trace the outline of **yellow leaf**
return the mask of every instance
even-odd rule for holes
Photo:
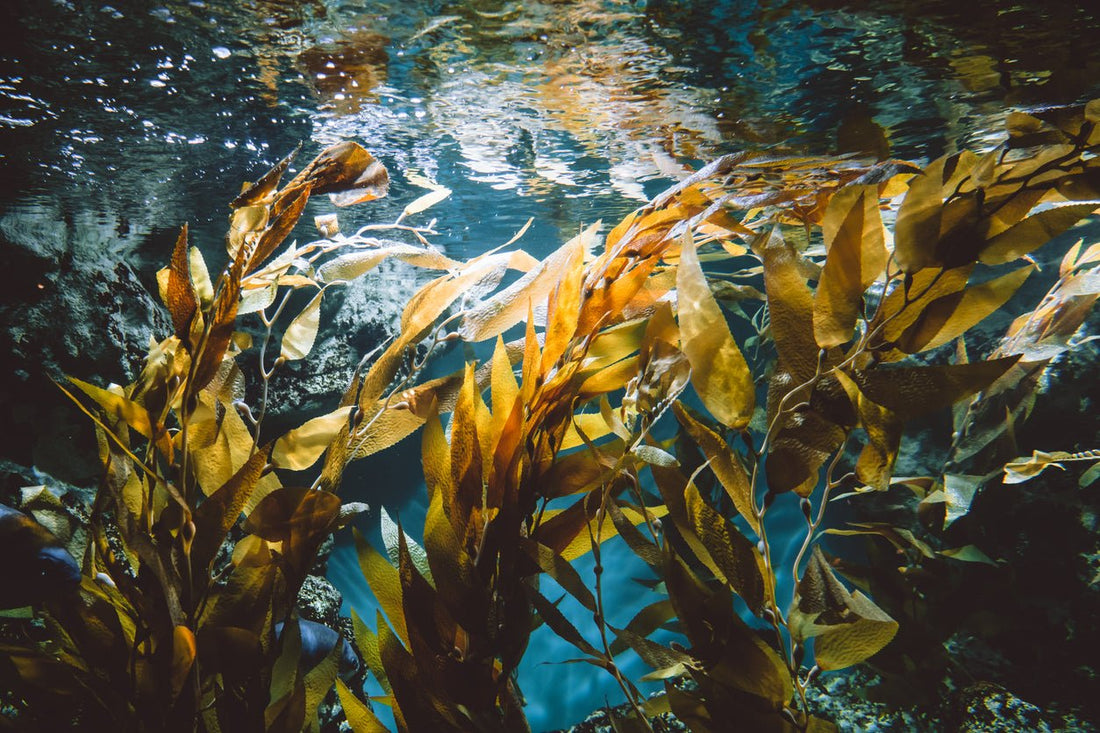
[[[188,446],[200,485],[207,495],[211,494],[227,482],[244,464],[252,453],[253,436],[236,410],[232,406],[215,407],[215,399],[205,390],[200,397],[199,404],[191,418]]]
[[[525,403],[529,404],[538,386],[539,369],[541,362],[541,355],[540,346],[535,328],[533,309],[533,302],[528,302],[523,358],[521,368],[521,388],[520,397]]]
[[[258,240],[259,234],[267,226],[269,210],[267,206],[259,205],[251,205],[237,208],[232,215],[227,240],[228,255],[232,259],[236,259],[241,247],[253,244]]]
[[[565,561],[571,562],[591,551],[591,540],[588,531],[581,531],[559,554]],[[630,507],[622,507],[622,512],[630,523],[636,526],[645,522],[645,518],[636,510]],[[600,539],[601,543],[619,534],[610,521],[605,521],[600,529]],[[667,506],[662,505],[646,508],[652,518],[659,518],[665,516],[668,512]],[[593,517],[588,524],[593,536],[596,536],[597,526],[597,521]],[[544,522],[559,512],[556,511],[546,511],[544,515]]]
[[[123,396],[83,381],[74,377],[68,377],[70,381],[90,397],[111,417],[121,420],[131,428],[146,438],[151,438],[153,429],[149,415],[145,408]]]
[[[375,454],[398,443],[416,431],[424,422],[424,418],[411,410],[391,405],[369,420],[364,420],[364,427],[356,433],[350,459],[358,459]]]
[[[353,733],[389,733],[388,729],[380,721],[366,704],[356,697],[342,680],[336,679],[336,687],[341,706]]]
[[[576,331],[581,301],[582,282],[584,274],[584,252],[582,248],[576,247],[570,251],[568,260],[562,265],[563,277],[551,294],[548,309],[548,316],[542,356],[542,371],[547,374],[555,367],[555,363],[564,355],[566,348]]]
[[[1023,220],[1001,233],[989,239],[979,253],[979,260],[986,264],[1001,264],[1014,260],[1027,254],[1068,229],[1083,218],[1093,213],[1100,205],[1097,201],[1086,202],[1058,203]]]
[[[440,186],[416,199],[405,207],[400,218],[402,218],[419,213],[433,206],[449,197],[452,193],[451,189]]]
[[[711,293],[700,265],[690,233],[684,235],[681,258],[677,273],[678,317],[681,333],[681,349],[688,359],[692,369],[691,380],[707,409],[723,424],[739,430],[745,427],[751,418],[755,401],[754,383],[746,362],[731,334],[722,312]]]
[[[578,390],[578,397],[582,402],[599,395],[603,395],[624,388],[629,381],[638,375],[640,364],[639,356],[635,354],[603,368],[584,379]]]
[[[321,289],[295,318],[287,328],[282,338],[280,356],[288,360],[296,360],[304,358],[311,351],[317,335],[320,319],[320,308],[324,292]]]
[[[541,304],[566,274],[566,268],[580,250],[582,255],[594,245],[597,225],[593,225],[558,249],[514,283],[467,312],[460,328],[461,336],[468,341],[479,341],[499,335],[522,320],[528,309],[529,304]]]
[[[503,339],[498,336],[491,363],[491,395],[493,419],[493,435],[500,435],[518,397],[519,388]]]
[[[249,288],[242,291],[240,304],[238,310],[238,315],[243,315],[264,310],[274,302],[277,294],[278,286],[277,281],[257,288]]]
[[[433,502],[436,495],[445,496],[445,502],[449,507],[453,493],[450,463],[450,454],[442,424],[437,413],[427,419],[422,439],[422,463],[429,500]]]
[[[936,348],[952,341],[999,309],[1015,294],[1035,268],[1027,266],[993,280],[938,298],[920,309],[916,319],[897,340],[899,349],[907,353],[915,353]]]
[[[347,423],[352,406],[346,406],[329,413],[309,420],[300,426],[288,432],[276,441],[271,457],[272,461],[280,467],[292,470],[303,470],[313,465],[335,437]]]
[[[826,211],[823,229],[828,252],[814,299],[813,323],[816,342],[822,349],[840,345],[851,339],[861,309],[863,293],[881,274],[886,265],[888,255],[884,242],[883,228],[878,209],[877,186],[848,186],[833,196]]]
[[[370,671],[375,677],[385,692],[392,695],[392,691],[380,656],[379,641],[376,633],[369,629],[353,607],[351,614],[355,643],[363,660]],[[376,612],[376,621],[379,627],[385,623],[380,612]]]
[[[1035,450],[1030,458],[1019,458],[1014,461],[1005,464],[1003,483],[1008,484],[1022,483],[1037,476],[1050,467],[1056,467],[1065,471],[1065,466],[1057,461],[1072,459],[1072,454],[1062,451],[1047,452]]]
[[[447,257],[432,247],[420,247],[403,244],[394,244],[389,246],[372,249],[355,251],[340,256],[321,265],[318,269],[318,275],[324,282],[351,281],[371,270],[384,260],[391,257],[402,260],[412,265],[428,269],[444,270],[459,269],[463,264]]]
[[[706,457],[709,465],[733,503],[734,507],[745,519],[754,532],[759,533],[759,521],[755,511],[750,480],[744,467],[722,437],[694,418],[679,402],[674,402],[673,411],[689,435],[696,443]]]
[[[197,247],[191,247],[189,253],[189,260],[191,280],[200,306],[204,309],[209,308],[214,299],[214,290],[207,267],[200,251]]]
[[[642,339],[646,332],[647,324],[647,319],[637,319],[619,324],[601,331],[592,342],[586,354],[585,368],[590,369],[606,366],[619,361],[636,351],[642,343]]]
[[[947,549],[940,551],[940,554],[964,562],[975,562],[982,563],[997,567],[997,563],[976,546],[971,544],[956,548]]]
[[[171,673],[169,681],[169,697],[174,700],[179,694],[188,678],[196,656],[196,644],[194,635],[187,626],[178,625],[173,628],[173,643]]]
[[[789,615],[791,633],[799,642],[814,637],[814,651],[816,664],[823,670],[836,670],[860,663],[881,650],[895,636],[899,624],[860,592],[849,593],[834,575],[819,547],[815,547],[796,591],[796,596]]]
[[[814,654],[817,665],[824,670],[837,670],[865,661],[886,646],[897,634],[898,624],[861,592],[857,591],[848,599],[847,609],[858,618],[855,622],[833,626],[816,636],[814,643]]]
[[[361,571],[375,597],[401,640],[407,644],[409,639],[403,608],[403,593],[398,571],[388,560],[375,550],[357,530],[353,530]]]
[[[582,413],[574,416],[563,438],[560,450],[568,450],[585,444],[578,431],[582,431],[589,440],[594,441],[607,435],[612,432],[612,427],[599,413]]]

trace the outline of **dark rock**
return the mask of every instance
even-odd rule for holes
[[[321,327],[312,351],[305,359],[288,363],[275,373],[270,386],[271,402],[267,411],[276,424],[286,423],[288,428],[310,416],[328,411],[335,407],[363,357],[398,331],[401,311],[406,301],[423,280],[413,268],[398,262],[383,262],[379,267],[345,286],[331,288],[326,292],[321,311]]]
[[[340,612],[342,601],[342,596],[328,580],[323,577],[308,575],[305,579],[299,592],[297,603],[298,612],[302,618],[317,622],[337,630],[342,628]]]
[[[34,466],[60,479],[78,484],[91,484],[99,471],[91,425],[50,380],[71,376],[102,382],[128,382],[138,373],[151,337],[170,333],[168,317],[136,273],[125,261],[125,252],[137,241],[138,232],[120,236],[117,223],[85,214],[70,214],[44,206],[10,212],[0,219],[0,250],[3,266],[13,287],[0,290],[0,411],[8,416],[1,456],[26,466]]]
[[[989,683],[978,683],[959,692],[956,701],[958,712],[958,733],[1049,733],[1054,730],[1068,730],[1060,726],[1054,727],[1039,708],[1017,697],[1002,687]]]
[[[863,666],[852,669],[822,674],[807,691],[807,699],[811,714],[832,721],[841,733],[851,733],[895,731],[942,730],[939,711],[913,703],[903,704],[876,698],[874,691],[883,679]]]

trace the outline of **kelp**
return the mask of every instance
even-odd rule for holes
[[[379,680],[402,674],[437,680],[441,649],[454,648],[463,679],[480,678],[495,694],[479,698],[444,685],[386,689],[400,730],[419,730],[413,717],[448,712],[430,723],[465,730],[519,730],[513,672],[534,616],[576,649],[577,660],[608,670],[630,702],[621,729],[648,729],[650,716],[669,709],[694,730],[718,730],[734,719],[755,730],[825,730],[831,726],[808,710],[805,691],[818,674],[864,662],[892,641],[899,624],[860,590],[850,591],[819,547],[830,497],[888,488],[906,423],[929,412],[964,403],[1027,365],[1021,352],[1001,349],[982,362],[955,357],[942,351],[1004,305],[1033,271],[1030,265],[990,277],[980,265],[1005,263],[1026,255],[1097,207],[1065,195],[1069,182],[1092,178],[1093,122],[1083,117],[1067,148],[1019,148],[1015,140],[997,151],[934,161],[926,170],[896,160],[865,167],[856,161],[729,156],[709,165],[612,228],[599,253],[585,259],[576,240],[549,256],[535,273],[452,318],[455,337],[470,341],[494,338],[527,317],[523,341],[497,344],[488,365],[467,367],[446,432],[432,410],[422,449],[430,503],[424,534],[430,577],[401,560],[397,585],[385,566],[361,560],[368,582],[402,597],[385,611],[400,636],[402,654],[378,661]],[[608,625],[603,608],[601,543],[616,533],[658,575],[668,599],[646,606],[623,630]],[[713,291],[716,278],[758,278],[775,360],[746,358]],[[785,491],[799,494],[806,519],[806,536],[792,568],[777,568],[768,534],[767,510]],[[647,679],[667,679],[665,695],[646,701],[614,660],[629,647],[655,669]],[[538,588],[544,572],[594,617],[592,633],[576,626]],[[836,532],[873,534],[935,554],[908,530],[881,523]],[[657,644],[646,635],[674,619],[690,646]],[[587,583],[570,566],[579,551],[594,553],[596,575]],[[706,274],[699,249],[711,260],[735,257],[733,273]],[[655,428],[670,410],[684,432],[673,440]],[[943,557],[972,561],[985,555],[973,547],[943,549]],[[702,473],[713,473],[724,493],[716,498],[699,488]],[[733,595],[742,599],[757,620],[749,624],[734,611]],[[794,599],[778,598],[781,576],[794,578]],[[884,225],[883,208],[899,211],[892,234]],[[754,404],[767,383],[762,424]]]
[[[344,522],[338,491],[347,466],[419,432],[428,510],[420,542],[383,512],[384,554],[357,534],[358,563],[380,606],[373,619],[353,616],[358,649],[400,731],[526,731],[517,670],[533,628],[543,623],[575,649],[574,661],[604,669],[622,689],[628,706],[612,717],[616,730],[654,730],[654,716],[670,711],[693,730],[831,730],[805,694],[818,675],[866,662],[893,641],[900,623],[844,577],[846,565],[823,550],[824,534],[869,535],[914,559],[990,562],[977,546],[947,548],[904,527],[875,521],[830,528],[827,509],[838,498],[888,490],[907,424],[935,410],[955,410],[953,462],[940,477],[908,478],[906,485],[958,521],[981,486],[971,467],[1006,433],[992,414],[1024,419],[1039,375],[1053,356],[1068,349],[1097,295],[1097,246],[1072,248],[1048,297],[1014,322],[994,352],[974,360],[962,343],[973,328],[1004,307],[1035,268],[1013,264],[1097,209],[1097,103],[1039,117],[1009,116],[1009,141],[991,152],[951,154],[922,167],[905,162],[731,154],[706,165],[609,229],[590,226],[541,260],[506,246],[466,261],[453,260],[426,243],[433,230],[403,224],[450,193],[432,183],[395,221],[343,236],[333,215],[318,218],[323,241],[284,245],[311,193],[329,193],[337,206],[384,196],[388,174],[366,151],[349,142],[327,149],[281,188],[289,157],[234,199],[225,268],[215,283],[183,230],[159,281],[174,333],[152,347],[143,374],[130,386],[61,385],[96,423],[105,472],[95,504],[79,608],[47,608],[55,645],[12,652],[31,715],[46,693],[80,698],[89,717],[146,729],[314,729],[318,703],[334,686],[353,731],[385,730],[360,691],[337,679],[337,650],[312,670],[299,669],[300,640],[294,628],[275,638],[323,538]],[[337,406],[277,437],[263,429],[272,376],[289,361],[307,359],[318,335],[323,295],[391,257],[439,273],[408,298],[395,337],[364,358]],[[620,628],[608,621],[603,543],[618,535],[657,577],[653,599]],[[795,501],[806,520],[795,561],[781,568],[770,511],[777,501]],[[1095,452],[1066,452],[982,468],[1017,482],[1071,461],[1092,461]],[[487,357],[442,377],[425,378],[434,355],[458,341],[482,346]],[[629,649],[650,666],[665,691],[647,700],[616,660]],[[259,352],[259,403],[248,408],[237,356],[249,348]],[[593,619],[578,627],[545,592],[544,573]],[[282,486],[280,472],[311,470],[317,475],[310,487]],[[416,244],[374,239],[372,231],[408,231]],[[260,336],[248,337],[236,324],[249,313],[260,319]],[[591,552],[595,572],[583,577],[573,561]],[[661,627],[679,633],[675,644],[649,638]]]
[[[16,663],[14,681],[21,725],[47,727],[78,722],[97,729],[115,725],[127,730],[316,730],[318,706],[335,681],[339,647],[315,668],[300,668],[294,608],[297,595],[324,539],[341,524],[341,500],[331,492],[284,485],[276,472],[280,442],[261,437],[270,377],[279,365],[308,355],[319,327],[319,303],[329,283],[314,276],[313,262],[366,245],[349,237],[347,246],[284,244],[312,194],[328,192],[338,206],[384,196],[389,174],[366,150],[350,142],[324,150],[288,183],[280,185],[294,155],[280,162],[232,201],[226,266],[215,281],[184,225],[157,282],[174,332],[151,346],[144,367],[135,383],[104,388],[75,379],[58,385],[94,423],[104,474],[90,510],[79,602],[48,604],[43,612],[50,640],[4,655]],[[248,406],[239,357],[254,341],[239,321],[247,313],[259,313],[266,330],[259,345],[263,394],[256,412]],[[283,315],[298,288],[316,293],[294,317]],[[265,354],[282,315],[280,355],[271,365]],[[60,697],[74,704],[57,709],[49,700]]]

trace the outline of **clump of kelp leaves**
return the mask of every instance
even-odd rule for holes
[[[533,628],[542,622],[577,649],[577,659],[612,674],[629,702],[612,717],[617,731],[663,729],[668,711],[693,730],[831,730],[807,703],[806,691],[819,674],[860,664],[891,643],[899,623],[843,575],[819,542],[825,532],[874,534],[895,544],[907,569],[989,559],[976,546],[945,547],[942,530],[965,515],[981,481],[1000,481],[1013,425],[1027,415],[1045,365],[1069,348],[1100,290],[1100,244],[1077,243],[1065,254],[1056,284],[1034,309],[1017,317],[987,359],[968,355],[962,336],[1003,306],[1037,267],[1027,255],[1096,210],[1100,198],[1100,103],[1008,116],[1008,141],[990,152],[949,154],[920,169],[908,163],[736,154],[712,162],[617,224],[602,242],[592,225],[541,261],[507,245],[462,263],[427,244],[431,228],[406,224],[448,192],[437,186],[407,206],[399,221],[342,235],[333,216],[320,217],[321,241],[283,246],[311,194],[328,193],[340,206],[385,195],[389,174],[363,148],[348,142],[328,149],[280,188],[286,159],[233,200],[227,266],[215,283],[184,229],[159,282],[175,332],[152,346],[144,370],[131,386],[61,385],[95,422],[105,473],[93,506],[78,603],[46,605],[44,642],[4,648],[19,716],[28,724],[66,718],[135,730],[316,730],[318,705],[334,686],[354,731],[385,731],[362,694],[338,677],[339,648],[311,669],[301,669],[293,602],[323,540],[346,521],[337,492],[346,467],[420,431],[428,507],[421,545],[387,518],[388,557],[357,536],[360,565],[381,607],[375,619],[354,618],[356,643],[401,731],[514,731],[527,729],[516,672]],[[365,274],[388,256],[443,273],[411,295],[392,341],[364,359],[338,407],[272,440],[262,429],[272,374],[311,351],[325,293]],[[828,529],[829,503],[891,488],[903,428],[914,418],[954,406],[952,458],[940,475],[900,480],[919,496],[925,532],[874,522]],[[620,629],[608,623],[600,543],[616,535],[654,572],[653,600]],[[805,536],[793,564],[778,566],[768,509],[792,495],[805,516]],[[487,358],[446,377],[424,378],[433,357],[455,342],[495,344]],[[646,698],[615,661],[628,649],[642,657],[665,692]],[[590,625],[575,626],[539,588],[544,573],[591,614]],[[1070,453],[1015,461],[1011,480],[1032,476]],[[250,348],[260,353],[249,407],[238,356]],[[312,487],[284,486],[279,479],[320,464]],[[572,562],[592,552],[595,572],[586,579]],[[678,644],[651,639],[658,628],[679,633]],[[410,243],[374,238],[379,231],[407,237]],[[777,591],[793,582],[793,599]]]

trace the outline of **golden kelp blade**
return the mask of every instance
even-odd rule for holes
[[[816,341],[821,348],[837,347],[851,339],[861,310],[864,291],[883,274],[888,255],[884,242],[883,228],[878,208],[878,192],[876,186],[848,186],[833,196],[826,211],[823,227],[828,254],[814,298],[813,324]]]
[[[682,242],[680,263],[677,272],[678,307],[677,312],[681,337],[681,348],[691,364],[692,370],[691,380],[706,407],[720,422],[734,429],[743,429],[751,418],[755,402],[755,385],[745,359],[729,331],[724,315],[714,299],[701,268],[690,233],[686,233]]]

